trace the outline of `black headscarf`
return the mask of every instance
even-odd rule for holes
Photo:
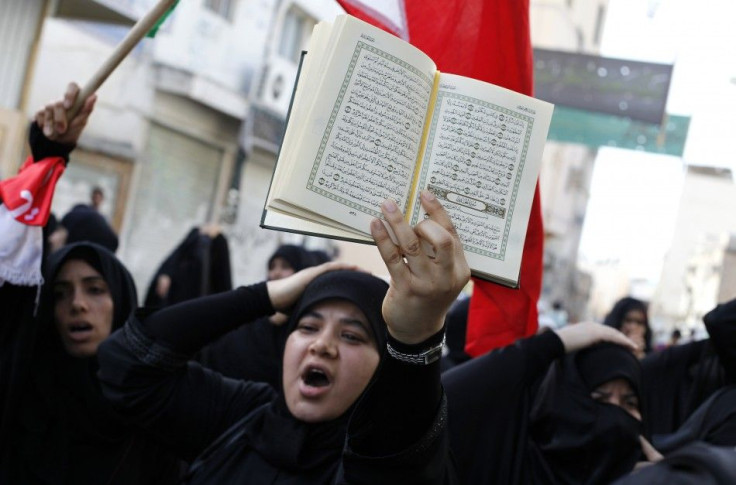
[[[605,484],[631,471],[641,454],[639,439],[642,427],[641,422],[617,405],[597,402],[591,398],[591,393],[600,385],[613,379],[624,378],[629,382],[636,393],[640,395],[640,366],[638,360],[625,348],[611,344],[601,344],[569,355],[552,366],[536,395],[531,411],[530,426],[530,475],[535,485],[574,484]]]
[[[276,258],[283,258],[293,269],[295,273],[307,267],[313,266],[316,264],[312,262],[312,258],[307,250],[301,246],[286,244],[278,247],[268,260],[267,265],[269,269]]]
[[[148,441],[141,439],[135,432],[112,408],[101,394],[96,376],[97,357],[71,357],[64,349],[54,324],[54,306],[53,283],[63,265],[70,260],[82,260],[99,272],[107,284],[113,301],[112,331],[120,328],[137,305],[137,294],[131,275],[110,251],[94,243],[82,242],[63,247],[52,255],[47,268],[39,312],[40,324],[40,335],[33,381],[26,396],[21,422],[19,453],[20,465],[29,475],[24,477],[22,483],[45,483],[49,484],[76,483],[84,484],[99,483],[154,483],[158,480],[168,483],[164,477],[168,473],[172,473],[176,462],[170,457],[165,461],[162,452]]]
[[[608,326],[621,330],[624,322],[624,317],[629,311],[638,310],[644,314],[645,320],[645,353],[650,353],[652,349],[652,333],[648,318],[648,312],[647,305],[640,300],[630,297],[625,297],[617,301],[609,313],[605,318],[603,323]]]
[[[213,238],[207,234],[203,234],[198,227],[194,227],[188,233],[184,239],[162,263],[154,275],[147,291],[144,305],[148,307],[162,307],[199,297],[226,291],[232,289],[232,282],[228,243],[226,238],[220,233]],[[162,275],[170,276],[171,282],[169,290],[166,296],[162,298],[156,291],[158,278]]]
[[[643,375],[645,383],[645,397],[644,402],[648,410],[648,418],[646,424],[650,435],[669,434],[676,432],[694,412],[701,405],[716,391],[726,384],[736,384],[736,322],[736,299],[719,305],[702,317],[711,338],[670,347],[662,351],[650,354],[642,361]]]
[[[718,305],[704,316],[703,320],[721,364],[725,373],[725,381],[731,384],[736,384],[736,299]]]
[[[328,422],[308,423],[296,419],[289,411],[283,396],[283,391],[279,388],[279,396],[273,401],[248,414],[233,426],[201,455],[191,467],[191,484],[228,483],[270,483],[279,469],[303,478],[297,483],[330,483],[337,472],[345,440],[347,423],[353,407],[336,419]],[[337,299],[346,300],[356,305],[365,315],[379,349],[379,356],[386,343],[386,326],[381,313],[381,305],[388,288],[384,281],[368,274],[354,271],[334,271],[319,276],[309,285],[295,306],[286,325],[285,337],[281,345],[283,349],[289,333],[295,329],[301,316],[316,304],[326,300]]]
[[[73,207],[61,220],[61,224],[68,232],[66,244],[72,244],[76,242],[87,241],[98,244],[113,252],[117,251],[118,243],[118,238],[114,231],[103,216],[95,209],[87,205],[80,204]]]
[[[697,442],[666,456],[663,460],[618,480],[614,485],[733,485],[736,481],[736,450],[732,447],[719,447],[700,442]]]

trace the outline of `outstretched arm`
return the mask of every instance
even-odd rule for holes
[[[381,255],[391,275],[391,283],[383,304],[383,314],[389,330],[387,349],[373,382],[353,413],[348,431],[348,440],[343,461],[344,475],[339,483],[430,484],[453,483],[446,423],[447,404],[441,387],[439,358],[444,334],[444,317],[450,306],[469,279],[470,273],[461,244],[447,214],[433,195],[424,191],[421,201],[430,218],[411,229],[394,203],[389,200],[382,205],[382,213],[397,239],[394,244],[382,221],[374,220],[371,229]]]

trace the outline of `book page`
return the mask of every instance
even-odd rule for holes
[[[440,84],[430,126],[418,184],[420,189],[428,189],[436,195],[450,215],[463,244],[470,267],[479,275],[493,275],[513,283],[518,279],[524,239],[542,156],[553,108],[551,104],[473,79],[443,73],[440,77]],[[426,217],[417,201],[410,220],[413,226]]]
[[[315,93],[311,109],[300,121],[301,136],[298,143],[291,147],[285,164],[291,167],[287,177],[275,188],[271,205],[318,221],[327,218],[369,235],[370,219],[381,216],[379,206],[386,198],[393,198],[405,212],[417,169],[416,164],[430,98],[434,83],[435,66],[431,59],[404,41],[352,17],[343,16],[335,23],[331,39],[332,57],[326,64],[319,87]]]

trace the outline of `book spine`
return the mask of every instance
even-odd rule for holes
[[[409,202],[405,216],[408,223],[418,199],[417,187],[421,171],[420,169],[426,147],[433,112],[434,112],[439,87],[440,71],[436,71],[435,73],[432,91],[428,105],[422,136],[417,155],[411,188],[409,194]]]

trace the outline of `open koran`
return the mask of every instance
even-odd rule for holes
[[[380,203],[388,198],[395,200],[413,226],[425,217],[418,199],[421,190],[428,189],[440,199],[457,229],[474,276],[513,287],[517,286],[526,231],[544,146],[553,109],[553,105],[482,81],[439,72],[431,58],[406,42],[349,15],[341,15],[333,23],[321,22],[316,26],[302,62],[283,139],[261,221],[261,227],[373,244],[369,228],[371,219],[381,216]]]

